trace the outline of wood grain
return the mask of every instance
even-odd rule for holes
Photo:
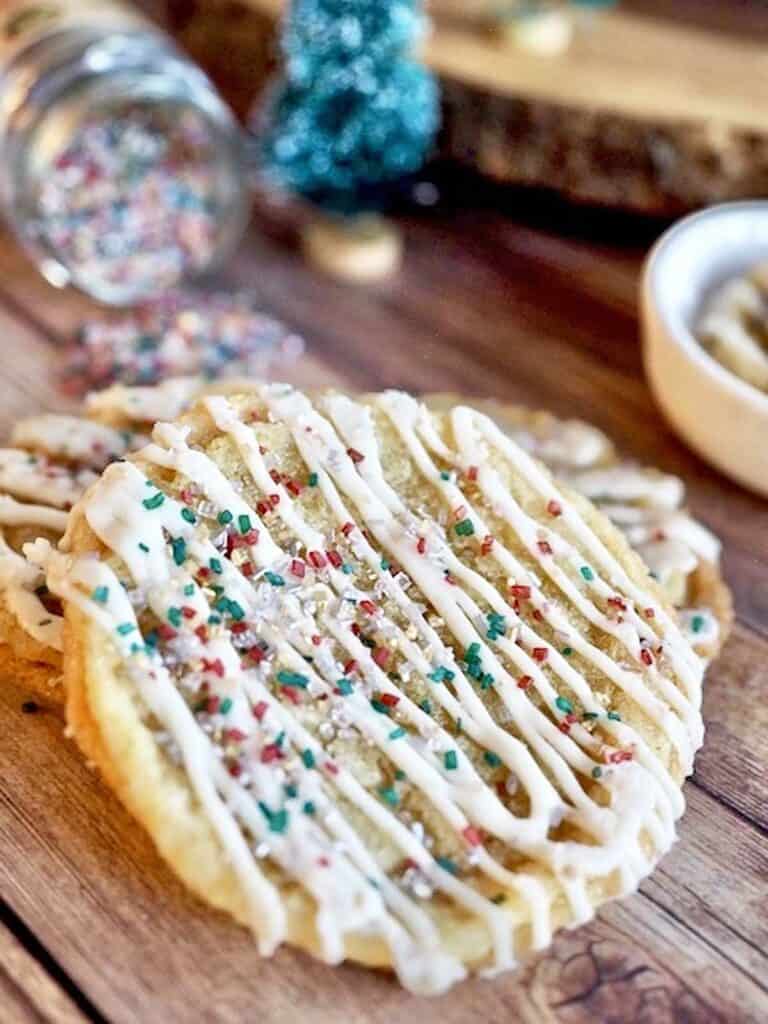
[[[449,187],[441,210],[402,220],[409,246],[402,274],[374,288],[355,290],[315,276],[296,256],[292,212],[259,200],[250,235],[220,283],[255,289],[266,309],[304,332],[310,351],[293,376],[300,383],[336,381],[356,387],[402,386],[418,390],[451,390],[523,402],[591,420],[607,430],[627,452],[685,477],[694,511],[724,537],[726,571],[735,590],[738,624],[721,659],[708,674],[704,705],[708,737],[686,790],[689,807],[678,844],[635,898],[606,908],[591,926],[559,936],[552,949],[510,977],[468,983],[442,998],[426,1003],[401,992],[388,977],[349,967],[332,970],[287,949],[262,963],[246,933],[192,899],[160,863],[148,840],[79,758],[54,712],[22,713],[25,694],[11,684],[0,688],[0,897],[35,941],[36,952],[19,947],[16,934],[0,935],[0,1018],[7,1004],[17,1020],[73,1021],[38,992],[41,977],[62,997],[64,983],[81,996],[75,1015],[112,1022],[238,1021],[377,1024],[419,1014],[426,1024],[519,1020],[527,1024],[763,1024],[768,1018],[768,770],[768,536],[765,504],[710,470],[675,439],[656,413],[641,372],[634,307],[639,269],[656,226],[589,216],[488,193],[470,178],[461,184],[474,208],[452,207]],[[0,364],[0,430],[22,412],[63,404],[52,381],[60,346],[94,307],[73,293],[56,293],[39,280],[8,240],[0,238],[0,319],[5,357]]]
[[[4,923],[0,923],[0,1007],[4,1024],[80,1024],[89,1019],[82,1014],[35,958],[25,948]]]

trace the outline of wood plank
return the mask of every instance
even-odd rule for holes
[[[0,921],[0,1004],[4,1024],[82,1024],[88,1019],[55,983],[38,962],[24,947],[7,927]]]

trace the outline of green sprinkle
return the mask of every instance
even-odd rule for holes
[[[495,752],[491,751],[485,751],[483,756],[485,761],[489,766],[494,767],[498,767],[502,763],[500,758]]]
[[[406,779],[406,773],[401,769],[396,769],[395,774],[395,779],[398,781],[402,781]]]
[[[102,604],[106,604],[108,600],[109,590],[107,586],[98,586],[92,591],[91,598],[95,601]]]
[[[592,771],[592,776],[595,780],[601,778],[602,774],[602,769],[597,765]]]
[[[180,609],[172,606],[168,608],[167,617],[170,623],[176,628],[180,627],[182,620],[182,614]]]
[[[177,566],[181,566],[187,558],[186,542],[183,538],[174,538],[171,543],[174,561]]]
[[[446,481],[450,480],[450,472],[444,470],[440,472],[440,476],[442,480]]]
[[[344,563],[342,566],[342,572],[347,575],[353,574],[354,570],[354,566],[350,563]]]
[[[594,580],[594,574],[589,566],[582,566],[580,569],[580,573],[584,580],[589,582]]]
[[[599,716],[599,714],[595,712],[586,712],[581,716],[585,720],[596,720]]]
[[[125,622],[117,625],[117,634],[124,636],[130,633],[136,629],[135,625],[129,622]]]
[[[610,710],[607,714],[607,719],[615,721],[621,721],[621,717],[619,713]]]
[[[371,699],[370,702],[371,705],[374,710],[381,714],[388,715],[389,713],[389,707],[377,699]]]
[[[187,507],[183,507],[181,511],[181,515],[184,520],[191,524],[195,524],[197,520],[195,513],[191,509]]]
[[[233,701],[229,698],[225,698],[219,705],[219,712],[224,715],[228,714],[231,709],[233,705]]]
[[[501,905],[505,903],[507,899],[506,893],[499,893],[491,897],[491,902],[497,905]]]
[[[480,652],[481,648],[479,642],[473,642],[467,649],[465,653],[465,661],[469,663],[476,661],[480,658]]]
[[[353,685],[350,680],[344,678],[337,680],[337,688],[342,696],[347,696],[353,693],[354,689]]]
[[[318,474],[315,472],[311,472],[308,477],[308,487],[316,487],[318,483]]]
[[[215,614],[210,614],[207,620],[207,625],[217,625],[221,623],[221,617]]]
[[[264,574],[266,580],[274,587],[281,587],[285,585],[285,580],[281,575],[271,571],[266,571]]]
[[[453,875],[458,875],[458,870],[457,865],[449,858],[440,856],[436,858],[436,861],[441,868]]]
[[[382,558],[380,564],[380,568],[384,571],[389,570],[391,564],[386,558]]]
[[[159,491],[151,497],[143,500],[142,503],[147,510],[154,510],[160,507],[163,503],[165,499],[165,495]]]
[[[390,740],[396,740],[406,735],[406,731],[403,727],[399,726],[389,733],[388,738]]]
[[[315,804],[311,801],[306,801],[303,805],[302,809],[304,813],[310,816],[314,815],[316,810]]]
[[[399,797],[394,787],[382,787],[377,791],[383,800],[391,806],[397,806],[399,802]]]
[[[145,648],[141,645],[135,642],[130,645],[130,654],[134,655],[145,651]]]
[[[573,709],[572,703],[562,696],[558,696],[555,701],[555,704],[557,708],[565,713],[572,713]]]
[[[427,714],[430,715],[432,714],[432,709],[431,702],[427,699],[420,701],[419,707]]]
[[[314,754],[311,749],[305,748],[302,752],[301,757],[304,764],[307,769],[311,769],[314,768],[316,763]]]
[[[458,759],[456,751],[451,750],[444,753],[444,765],[447,770],[456,770],[458,766]]]
[[[145,635],[145,644],[148,649],[152,649],[156,648],[159,640],[159,636],[158,631],[154,629]]]
[[[245,514],[238,515],[238,526],[241,534],[246,534],[251,530],[252,526],[251,521],[249,515]]]
[[[276,738],[274,742],[276,747],[281,748],[284,742],[285,738],[285,731],[281,731]]]
[[[245,612],[238,602],[234,600],[229,601],[229,613],[234,620],[239,621],[245,617]]]
[[[471,520],[466,518],[455,524],[454,528],[456,533],[461,536],[470,536],[475,533],[474,526]]]
[[[221,574],[223,571],[222,562],[216,557],[211,557],[209,561],[209,566],[214,573]]]
[[[481,689],[486,690],[492,687],[495,682],[495,678],[492,674],[488,673],[484,673],[480,679]]]
[[[298,794],[298,789],[294,784],[290,783],[284,786],[284,790],[285,794],[288,798],[295,798]]]
[[[191,596],[194,594],[195,590],[194,584],[191,583],[184,586],[183,592],[185,596]]]
[[[426,677],[436,683],[441,683],[445,681],[452,681],[456,674],[451,670],[444,666],[438,666]]]
[[[692,617],[691,622],[691,628],[694,634],[698,634],[704,626],[705,622],[704,616],[697,614]]]
[[[309,678],[299,673],[281,670],[277,674],[277,680],[281,685],[291,687],[296,687],[304,689],[308,686]]]
[[[479,681],[483,677],[483,672],[480,660],[468,662],[466,671],[469,676]]]
[[[272,813],[269,819],[269,828],[271,832],[280,834],[284,832],[288,823],[288,812],[284,809]]]
[[[218,522],[222,525],[227,525],[232,522],[233,517],[232,513],[228,510],[223,510],[218,514],[217,518]]]

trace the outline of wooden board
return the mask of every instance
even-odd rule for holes
[[[504,5],[492,0],[475,0],[466,7],[452,0],[437,0],[431,7],[435,23],[422,48],[425,61],[441,78],[444,122],[438,145],[439,154],[500,181],[556,189],[574,199],[658,214],[670,214],[711,202],[768,194],[768,79],[765,54],[768,13],[734,10],[732,5],[708,5],[707,27],[701,27],[697,0],[683,0],[670,9],[645,0],[589,18],[582,10],[570,48],[558,57],[541,57],[515,46],[489,27]],[[275,22],[286,3],[278,0],[170,0],[169,15],[182,40],[243,116],[275,67]]]
[[[590,419],[611,433],[625,451],[686,477],[694,511],[724,537],[726,571],[735,591],[738,623],[727,650],[708,678],[704,705],[709,734],[686,792],[689,807],[678,844],[636,897],[605,909],[589,927],[561,935],[551,950],[512,976],[464,984],[444,998],[424,1002],[400,991],[389,977],[350,967],[330,969],[288,949],[262,963],[247,933],[189,897],[159,861],[146,837],[78,756],[55,712],[23,713],[24,692],[9,683],[0,690],[0,890],[6,931],[0,931],[0,1020],[5,1021],[213,1022],[386,1024],[417,1013],[424,1024],[465,1024],[519,1020],[525,1024],[763,1024],[768,1018],[768,546],[767,506],[707,468],[672,436],[655,411],[641,372],[635,312],[638,273],[649,231],[585,221],[527,203],[504,218],[491,211],[448,209],[404,224],[409,244],[402,274],[369,290],[351,289],[314,275],[299,261],[286,212],[260,204],[250,236],[222,280],[258,291],[267,311],[284,318],[306,335],[310,354],[295,370],[294,380],[306,384],[336,381],[353,386],[456,390],[551,408],[556,413]],[[63,405],[52,383],[59,346],[92,306],[74,293],[55,293],[36,275],[7,239],[0,237],[0,431],[26,410]]]

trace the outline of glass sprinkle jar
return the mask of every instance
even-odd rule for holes
[[[59,288],[71,283],[97,300],[114,305],[131,305],[217,266],[237,243],[247,222],[248,204],[241,135],[236,120],[203,72],[177,49],[168,36],[125,6],[103,0],[39,0],[29,3],[0,0],[0,205],[4,217],[48,281]]]

